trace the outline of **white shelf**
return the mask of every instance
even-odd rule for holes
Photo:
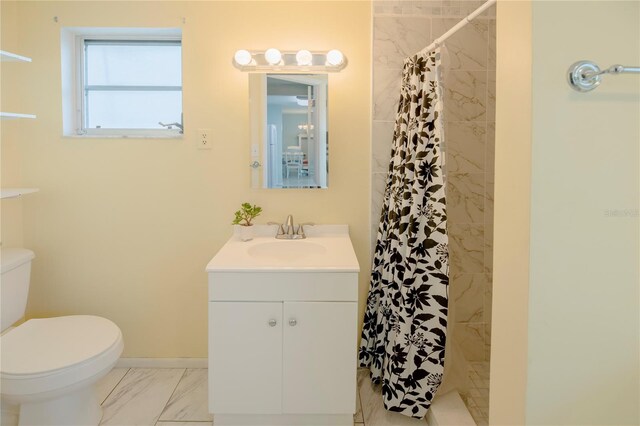
[[[0,50],[0,61],[25,62],[32,62],[32,59],[24,56],[19,55],[9,52]]]
[[[37,188],[2,188],[0,191],[0,199],[11,198],[16,198],[26,194],[34,193],[40,190]],[[31,58],[0,50],[0,62],[32,62]],[[0,112],[0,120],[25,119],[35,119],[37,115],[6,112]]]
[[[4,62],[5,61],[20,62],[31,62],[31,58],[26,57],[9,52],[0,50],[0,60]],[[32,114],[26,114],[6,112],[0,112],[0,120],[23,119],[34,119],[37,117]]]
[[[14,113],[6,112],[0,112],[0,119],[2,120],[23,119],[35,119],[37,115],[29,114]]]
[[[37,188],[2,188],[0,191],[0,198],[4,199],[7,198],[15,198],[27,194],[38,192],[40,190]]]

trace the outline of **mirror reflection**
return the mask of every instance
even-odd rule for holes
[[[252,178],[254,187],[275,188],[327,188],[328,174],[327,107],[327,75],[295,74],[251,74],[250,79],[250,93],[252,124],[252,161],[256,161],[263,166],[255,168]]]

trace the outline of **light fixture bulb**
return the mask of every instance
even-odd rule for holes
[[[307,66],[312,65],[313,57],[312,53],[308,50],[299,50],[296,54],[296,60],[298,65],[301,66]]]
[[[334,49],[329,51],[326,56],[327,60],[327,63],[332,66],[337,66],[343,63],[344,59],[344,55],[338,50]]]
[[[252,60],[252,56],[250,52],[246,50],[239,50],[235,52],[234,59],[235,61],[238,65],[245,66],[250,64]]]
[[[264,54],[266,61],[271,65],[275,65],[280,63],[282,58],[282,54],[279,50],[274,48],[271,48],[266,50]]]

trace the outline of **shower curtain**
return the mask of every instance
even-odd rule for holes
[[[384,404],[387,410],[418,418],[424,417],[441,382],[444,366],[448,300],[448,240],[446,225],[445,192],[443,174],[444,159],[441,151],[442,135],[442,101],[440,85],[437,73],[440,65],[440,49],[427,53],[420,53],[405,60],[402,79],[401,97],[395,124],[392,151],[374,255],[371,280],[359,353],[359,366],[370,368],[372,381],[381,382]]]

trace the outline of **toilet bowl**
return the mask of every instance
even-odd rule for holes
[[[85,426],[98,425],[102,416],[101,408],[94,394],[94,384],[112,369],[123,351],[123,339],[120,329],[108,319],[87,315],[75,315],[30,320],[3,333],[0,337],[0,392],[4,412],[8,403],[19,407],[19,425],[58,426]],[[24,263],[15,262],[16,254],[2,249],[2,308],[18,286],[11,290],[7,285],[15,279],[11,275],[20,266],[30,265],[34,253],[23,249],[18,254],[26,259]],[[24,282],[25,270],[18,274]],[[13,261],[11,270],[6,266]],[[26,272],[27,283],[30,275]],[[7,324],[1,324],[4,330]]]
[[[29,320],[0,337],[2,354],[0,373],[2,398],[5,402],[20,405],[19,425],[97,425],[101,418],[101,409],[93,393],[93,385],[113,368],[123,349],[123,340],[119,328],[109,320],[93,316],[66,316],[62,317]]]

